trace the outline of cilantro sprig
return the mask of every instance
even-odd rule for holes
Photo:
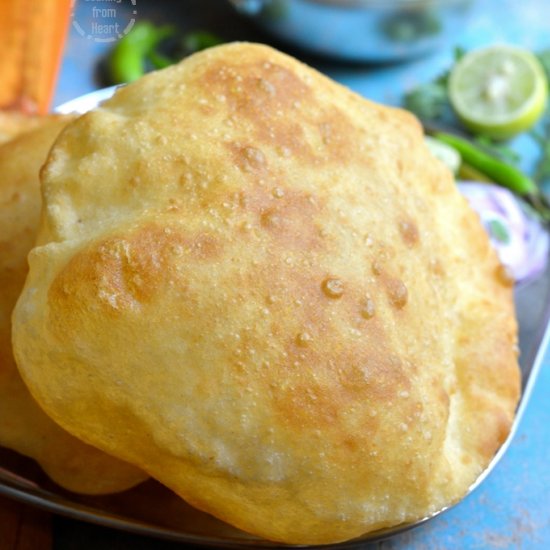
[[[451,68],[442,74],[436,77],[433,81],[422,84],[405,94],[403,103],[405,108],[413,113],[419,118],[424,121],[440,121],[447,122],[454,117],[448,93],[448,82],[451,70]],[[454,51],[454,63],[458,62],[466,52],[462,47],[456,47]]]

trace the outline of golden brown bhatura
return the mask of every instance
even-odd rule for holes
[[[37,460],[52,479],[65,488],[79,492],[97,494],[124,490],[145,479],[146,475],[136,468],[83,443],[62,429],[47,416],[33,399],[19,375],[13,356],[11,342],[11,313],[24,283],[27,272],[27,255],[34,244],[40,217],[40,195],[38,173],[55,138],[71,118],[51,116],[41,120],[36,129],[28,129],[22,135],[0,147],[0,406],[0,444]]]
[[[44,117],[27,115],[16,111],[8,111],[0,110],[0,145],[13,139],[16,137],[41,125]]]
[[[330,543],[426,516],[461,499],[508,435],[518,397],[519,381],[512,290],[478,219],[456,189],[450,172],[427,151],[419,123],[410,114],[367,101],[295,60],[264,46],[237,43],[208,50],[118,90],[113,98],[71,124],[56,143],[43,173],[45,212],[37,247],[30,254],[30,275],[14,315],[14,345],[21,372],[40,405],[72,434],[145,470],[195,506],[258,536],[289,543]]]

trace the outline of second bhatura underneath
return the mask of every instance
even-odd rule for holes
[[[55,139],[72,117],[49,117],[26,120],[17,116],[15,125],[7,125],[8,130],[17,130],[21,135],[0,145],[0,445],[35,459],[52,479],[65,489],[80,493],[103,494],[123,491],[145,480],[147,476],[136,468],[85,444],[62,429],[48,417],[34,400],[20,377],[13,356],[11,342],[11,314],[24,283],[27,272],[27,256],[34,243],[38,229],[41,206],[39,172]]]
[[[90,444],[139,467],[197,507],[258,536],[287,543],[327,543],[349,539],[377,529],[425,517],[460,499],[486,466],[509,433],[520,389],[512,290],[479,220],[458,192],[451,175],[426,149],[420,124],[408,113],[369,102],[293,59],[262,45],[235,44],[212,48],[118,90],[113,98],[69,125],[55,145],[42,174],[44,214],[37,247],[30,253],[30,274],[14,315],[14,347],[21,374],[42,407],[65,429]]]

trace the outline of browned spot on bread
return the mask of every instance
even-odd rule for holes
[[[341,425],[342,418],[355,407],[361,407],[361,399],[368,394],[374,410],[397,398],[400,392],[408,392],[411,387],[414,368],[406,365],[387,348],[388,339],[383,325],[376,317],[366,321],[358,316],[357,305],[366,292],[363,286],[349,282],[343,295],[337,300],[328,300],[321,290],[315,270],[295,272],[282,261],[272,266],[273,272],[283,275],[271,283],[272,272],[266,270],[255,277],[254,284],[261,288],[271,288],[272,293],[267,301],[270,310],[271,332],[275,341],[287,338],[285,346],[269,366],[258,374],[266,388],[266,394],[270,393],[281,422],[293,426],[305,426],[325,429],[329,426],[340,427],[343,439],[352,433]],[[377,418],[368,416],[363,417],[364,427],[355,435],[361,439],[377,426]],[[348,337],[350,328],[358,321],[367,327],[363,336],[350,341]],[[288,331],[288,324],[298,327],[294,333]],[[337,317],[340,321],[334,322],[334,307],[338,309]],[[273,380],[279,381],[276,387],[272,387]],[[262,344],[250,344],[254,347]]]
[[[482,457],[488,458],[492,457],[498,449],[504,442],[509,435],[512,422],[510,416],[504,413],[500,407],[493,406],[489,403],[485,403],[489,410],[485,420],[486,431],[484,430],[485,436],[479,440],[478,451]]]
[[[323,240],[320,236],[319,225],[319,218],[323,215],[324,207],[324,200],[314,200],[309,194],[291,189],[279,187],[275,191],[257,186],[242,194],[232,202],[238,206],[240,216],[250,221],[253,226],[259,228],[264,236],[267,236],[270,250],[281,255],[294,251],[306,252],[313,250],[317,250],[323,246]]]
[[[189,236],[168,227],[162,228],[152,224],[145,226],[123,238],[113,237],[92,245],[73,257],[56,278],[49,292],[49,300],[54,308],[60,302],[74,301],[76,309],[84,296],[92,302],[114,313],[139,308],[140,304],[151,300],[156,293],[174,279],[181,285],[178,274],[174,268],[175,258],[186,255],[196,261],[208,261],[216,258],[221,251],[218,242],[212,235],[200,234]]]
[[[407,288],[403,281],[397,278],[389,277],[384,278],[384,283],[386,287],[388,298],[391,305],[396,309],[402,309],[407,304],[409,297],[408,289]]]
[[[341,162],[347,159],[358,159],[355,148],[361,132],[343,111],[333,106],[321,105],[315,93],[298,75],[275,63],[259,63],[255,61],[250,64],[242,63],[214,66],[204,73],[197,84],[215,98],[223,98],[230,111],[226,122],[231,126],[238,123],[245,132],[254,136],[254,142],[273,147],[283,156],[293,156],[301,162],[316,163]],[[308,124],[318,129],[318,135],[308,135],[304,129]],[[238,165],[243,165],[242,158]],[[316,104],[320,108],[313,109]]]
[[[266,169],[266,159],[264,153],[258,148],[248,145],[241,145],[232,143],[227,145],[232,152],[235,163],[240,169],[246,172],[264,172]]]
[[[260,116],[269,116],[266,110],[289,109],[295,107],[297,102],[306,101],[312,96],[312,89],[293,72],[277,63],[252,61],[248,62],[240,62],[236,60],[231,63],[212,63],[199,80],[199,84],[213,96],[222,97],[227,101],[232,109],[249,118]]]
[[[301,102],[307,103],[312,100],[313,94],[309,86],[295,74],[284,67],[273,63],[259,63],[255,61],[250,63],[236,62],[229,64],[216,64],[210,67],[198,81],[198,86],[205,90],[215,98],[223,98],[229,109],[228,122],[230,126],[235,121],[247,126],[247,130],[253,135],[256,143],[266,143],[286,148],[296,155],[307,158],[312,155],[300,125],[294,121],[296,111]]]
[[[359,129],[357,127],[344,112],[334,106],[322,112],[318,125],[321,141],[324,146],[322,156],[326,160],[336,161],[340,163],[353,160],[354,162],[363,161],[357,154],[356,145],[361,136]]]
[[[399,230],[402,238],[406,245],[411,248],[417,244],[420,240],[418,228],[416,224],[413,220],[409,219],[404,219],[399,222]]]

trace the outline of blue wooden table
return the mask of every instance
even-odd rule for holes
[[[365,548],[412,549],[494,548],[501,549],[550,549],[550,370],[550,349],[546,354],[535,389],[514,441],[506,454],[495,470],[475,492],[454,508],[417,529],[375,545],[365,545]],[[479,0],[470,24],[453,43],[468,49],[496,42],[509,42],[537,50],[550,47],[550,0]],[[448,67],[453,57],[452,45],[430,56],[404,64],[385,66],[358,66],[340,65],[310,58],[306,60],[366,97],[389,104],[399,104],[404,91],[439,74]],[[227,39],[267,40],[256,29],[236,16],[223,0],[137,1],[135,8],[122,2],[118,8],[138,11],[134,18],[176,23],[183,29],[206,29],[215,31]],[[55,100],[59,104],[100,87],[101,83],[97,76],[97,62],[112,45],[87,38],[74,25],[70,33]],[[171,549],[179,546],[113,531],[57,517],[54,522],[54,546],[55,550],[84,549]],[[515,145],[522,151],[525,170],[532,169],[536,151],[528,139],[519,138]],[[90,5],[82,0],[76,9],[75,18],[77,22],[89,14]],[[129,11],[124,17],[132,17]]]

